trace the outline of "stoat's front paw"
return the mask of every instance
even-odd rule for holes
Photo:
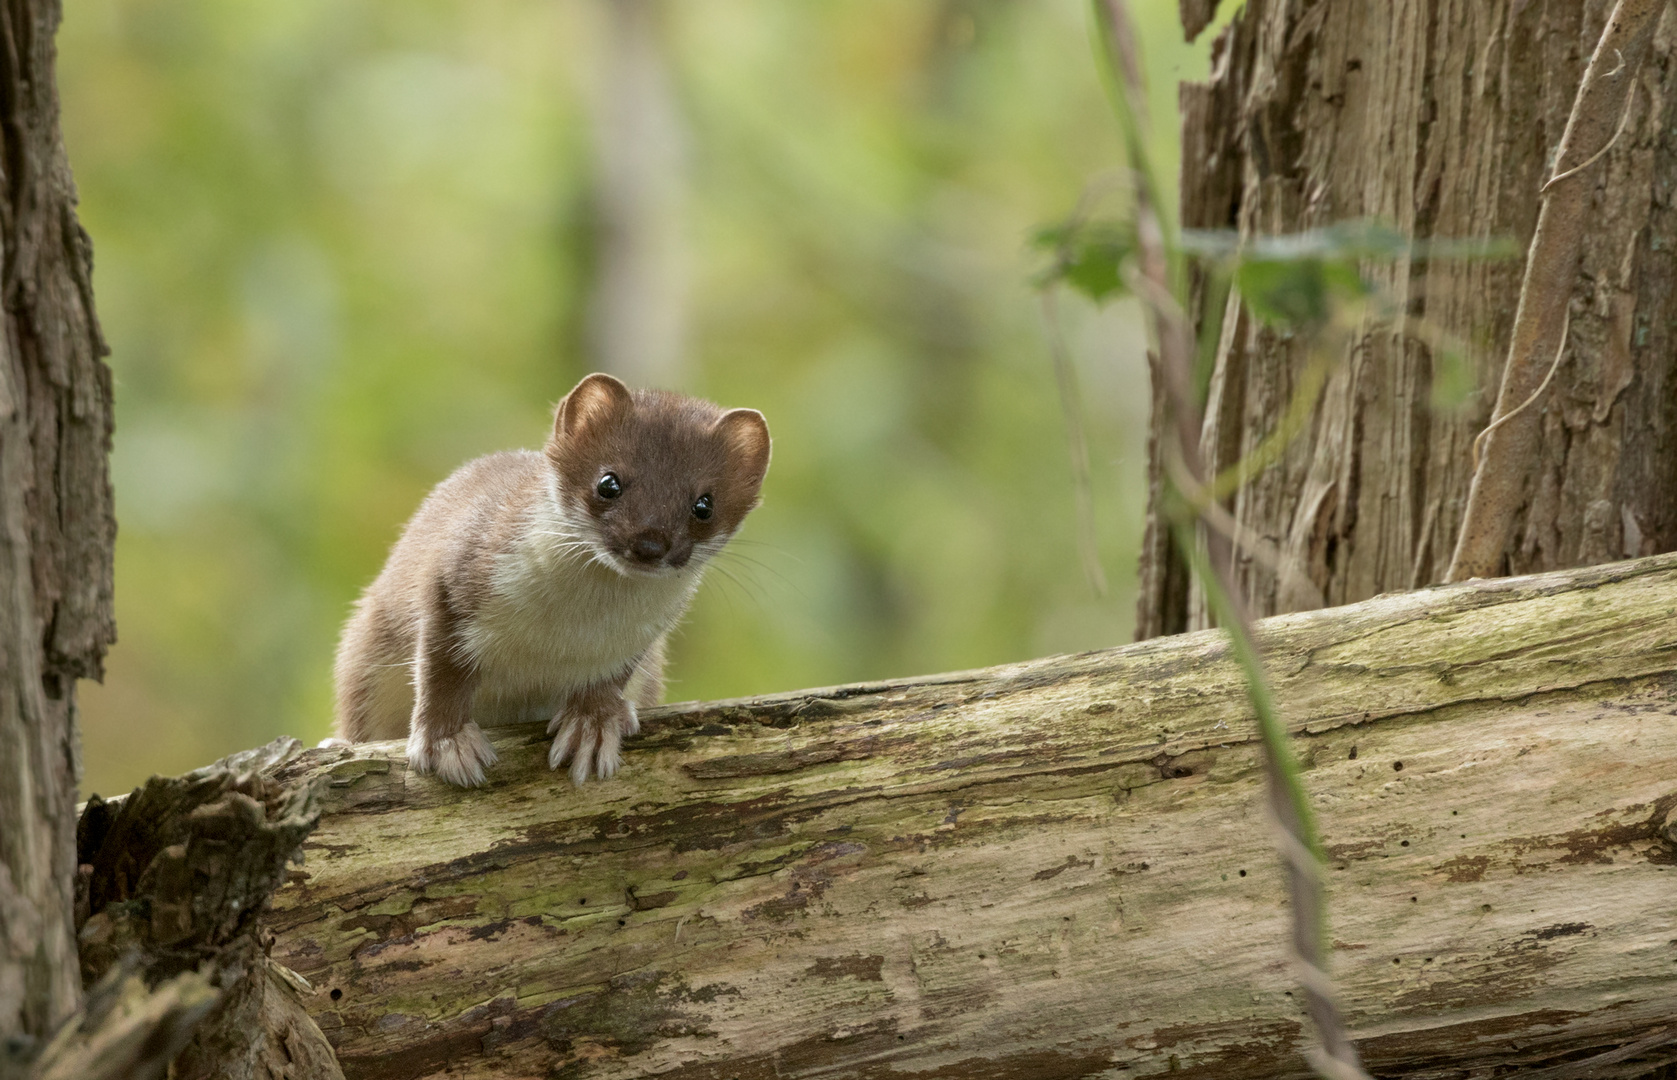
[[[323,749],[332,748],[347,748],[354,745],[352,741],[334,736],[325,738],[317,744],[317,748]]]
[[[485,768],[496,763],[498,756],[483,732],[474,722],[468,722],[452,736],[441,738],[429,738],[416,728],[410,735],[407,747],[407,757],[410,765],[421,773],[434,774],[453,785],[464,787],[481,786],[485,781]]]
[[[569,707],[558,713],[548,725],[548,732],[555,735],[550,748],[549,763],[551,769],[558,769],[568,758],[571,762],[570,777],[580,787],[592,774],[602,779],[612,777],[620,766],[622,738],[639,732],[638,718],[634,704],[621,699],[603,708],[598,705]]]

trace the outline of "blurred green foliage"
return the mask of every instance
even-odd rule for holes
[[[117,379],[118,633],[104,686],[82,686],[86,791],[114,792],[287,732],[312,742],[330,730],[330,663],[340,620],[427,489],[470,456],[543,440],[552,404],[589,368],[584,321],[593,265],[587,84],[600,26],[593,0],[79,0],[67,5],[59,67],[67,143],[96,251],[96,289]],[[1032,278],[1032,230],[1076,206],[1087,181],[1122,164],[1081,0],[683,0],[671,6],[667,45],[690,143],[691,356],[677,388],[766,412],[776,441],[764,503],[706,585],[675,645],[671,698],[728,696],[996,663],[1127,641],[1144,490],[1146,382],[1141,321],[1129,305],[1059,304],[1080,373],[1111,596],[1093,598],[1078,568],[1065,434]],[[1175,80],[1204,77],[1206,44],[1183,46],[1172,0],[1138,3],[1163,161],[1173,161]]]

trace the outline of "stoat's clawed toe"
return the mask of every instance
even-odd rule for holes
[[[568,760],[572,781],[580,786],[592,775],[602,779],[615,775],[621,763],[621,746],[624,736],[638,731],[639,727],[633,704],[620,699],[601,709],[598,703],[568,707],[553,718],[548,727],[554,738],[549,751],[549,767],[556,770]]]
[[[498,762],[498,756],[483,731],[474,723],[468,722],[452,736],[434,739],[426,739],[417,731],[408,738],[407,757],[411,766],[421,773],[434,774],[446,782],[462,787],[476,787],[485,784],[485,768]]]

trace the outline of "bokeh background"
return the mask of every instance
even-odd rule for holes
[[[763,503],[704,587],[674,646],[670,699],[730,696],[991,664],[1128,641],[1144,492],[1146,385],[1143,328],[1134,309],[1060,299],[1058,320],[1080,378],[1106,595],[1096,596],[1078,561],[1071,468],[1029,237],[1123,164],[1080,0],[461,0],[71,0],[59,40],[64,129],[96,255],[95,286],[117,383],[118,635],[104,684],[81,687],[85,790],[112,793],[287,733],[313,742],[331,729],[331,656],[345,612],[424,493],[464,459],[543,440],[554,401],[595,367],[765,412],[776,441]],[[1185,46],[1171,0],[1137,1],[1160,159],[1174,164],[1176,81],[1204,77],[1210,36]]]

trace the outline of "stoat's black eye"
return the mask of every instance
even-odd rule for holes
[[[622,493],[622,485],[615,473],[607,472],[600,479],[596,488],[597,494],[601,497],[608,500],[618,498]]]
[[[712,496],[708,493],[700,496],[695,502],[692,509],[693,515],[701,521],[711,518],[713,505]]]

